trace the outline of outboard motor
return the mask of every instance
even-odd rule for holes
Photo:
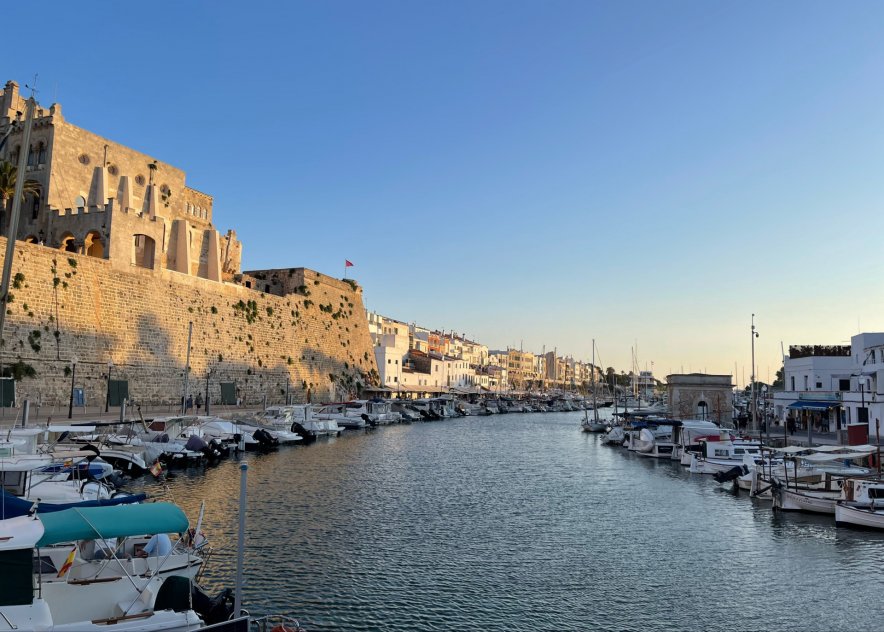
[[[258,444],[260,449],[265,451],[275,449],[279,444],[278,439],[274,437],[265,429],[259,428],[253,433],[252,437]]]
[[[363,412],[360,416],[365,423],[367,427],[374,428],[378,426],[378,422],[370,418],[370,416]]]
[[[309,431],[302,425],[296,421],[291,424],[290,431],[299,434],[303,439],[304,443],[309,443],[315,441],[317,438],[317,434],[313,431]]]
[[[748,468],[744,465],[742,466],[736,466],[726,471],[714,473],[712,478],[719,483],[724,483],[732,481],[741,476],[748,473]]]
[[[208,446],[207,442],[200,437],[196,435],[191,435],[187,441],[185,445],[185,449],[189,451],[196,452],[203,452]]]
[[[177,576],[171,576],[166,578],[158,591],[154,606],[156,610],[170,609],[178,612],[182,612],[192,608],[203,620],[207,625],[211,625],[228,621],[233,613],[234,601],[234,592],[228,588],[221,591],[215,597],[211,597],[187,577]]]

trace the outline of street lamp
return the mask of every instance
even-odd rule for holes
[[[106,402],[105,413],[109,412],[110,392],[111,373],[114,365],[112,360],[109,360],[107,364],[107,379],[106,398]]]
[[[753,430],[758,430],[757,419],[757,406],[755,386],[755,339],[759,336],[754,323],[754,313],[752,314],[751,333],[751,352],[752,356],[751,377],[751,394],[752,400],[751,404],[752,426]]]
[[[76,367],[78,360],[77,356],[72,356],[70,360],[72,368],[71,373],[71,384],[69,406],[68,419],[72,419],[73,406],[74,398],[74,390]]]

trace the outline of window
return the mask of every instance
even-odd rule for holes
[[[30,147],[27,158],[27,167],[31,167],[35,166],[36,162],[36,152],[33,147]]]
[[[790,390],[795,391],[795,378],[796,377],[792,376],[790,378],[790,383],[791,387]]]
[[[804,377],[804,391],[809,390],[808,388],[809,378],[806,374]]]
[[[40,200],[38,196],[34,196],[32,202],[32,220],[37,220],[40,204]]]
[[[822,389],[822,382],[818,381],[816,383],[816,388],[818,389]]]
[[[44,143],[40,141],[38,148],[38,155],[37,160],[38,164],[45,164],[46,160],[46,147]]]
[[[839,379],[839,390],[842,391],[849,391],[850,389],[850,380],[848,379]]]

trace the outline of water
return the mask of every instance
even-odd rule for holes
[[[836,529],[830,516],[775,515],[767,504],[725,491],[708,476],[692,475],[676,463],[645,458],[599,444],[598,436],[579,433],[580,413],[502,415],[395,426],[259,456],[247,455],[249,500],[245,602],[252,613],[291,612],[310,630],[508,630],[698,630],[708,631],[877,629],[884,554],[883,534]],[[238,462],[229,461],[211,470],[181,473],[169,483],[168,494],[195,519],[201,499],[208,505],[203,528],[217,550],[205,579],[211,586],[230,585],[234,572],[239,475]],[[145,486],[159,497],[165,494],[159,486],[146,480]]]

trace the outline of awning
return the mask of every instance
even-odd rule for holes
[[[787,406],[788,409],[797,410],[823,411],[840,406],[842,402],[836,401],[821,401],[799,400]]]

